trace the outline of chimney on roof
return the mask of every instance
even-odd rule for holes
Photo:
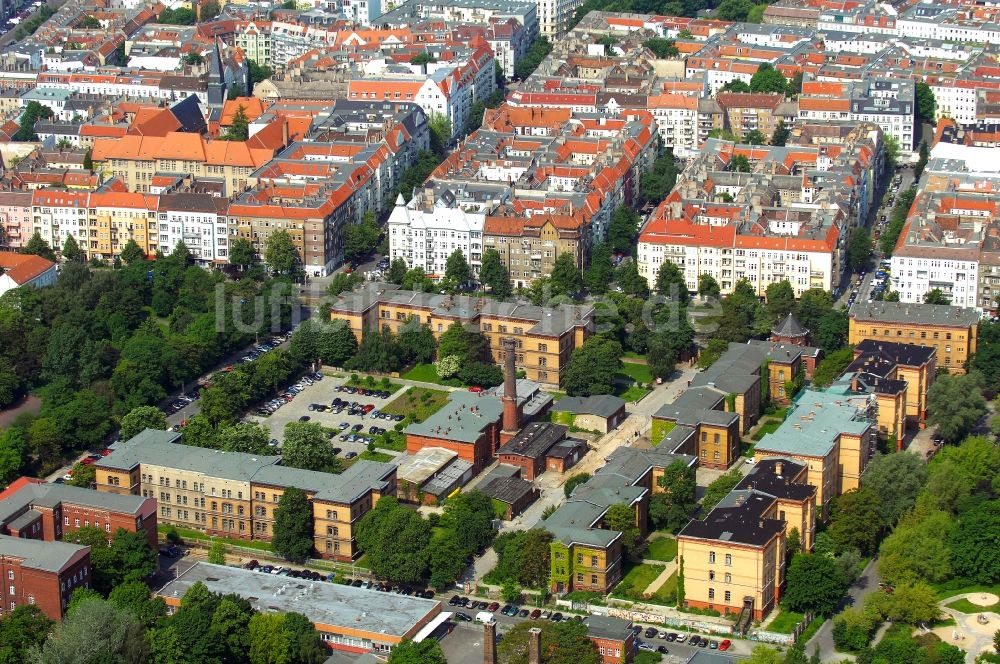
[[[529,629],[529,647],[528,660],[529,664],[541,664],[541,630],[536,627]]]
[[[783,463],[782,461],[778,461],[775,465],[775,473],[777,477],[781,477],[782,475],[783,467]]]
[[[483,664],[496,664],[496,621],[489,621],[484,624],[483,651]]]

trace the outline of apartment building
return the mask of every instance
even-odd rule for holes
[[[813,287],[831,291],[840,282],[845,267],[846,243],[850,228],[864,218],[873,202],[877,176],[881,171],[883,149],[880,131],[872,125],[860,125],[840,145],[816,146],[790,145],[783,147],[741,145],[709,138],[698,157],[690,162],[678,179],[673,192],[657,207],[639,233],[637,257],[638,270],[653,286],[664,261],[671,261],[683,270],[688,289],[695,293],[700,274],[711,274],[726,295],[743,279],[762,297],[770,283],[787,280],[797,295]],[[751,173],[741,173],[728,167],[738,155],[751,163]]]
[[[780,427],[772,433],[765,434],[755,447],[755,459],[758,463],[766,459],[775,458],[789,459],[805,466],[807,470],[805,482],[816,489],[815,499],[818,518],[828,519],[830,500],[860,486],[860,478],[876,451],[877,417],[874,404],[867,394],[849,395],[819,391],[807,387],[793,403]]]
[[[901,151],[908,153],[916,149],[915,119],[916,115],[915,85],[913,80],[894,78],[873,78],[849,82],[804,81],[798,101],[799,117],[804,120],[847,120],[862,123],[875,123],[886,134],[893,137],[898,143]]]
[[[697,457],[701,467],[727,469],[739,458],[741,438],[740,423],[741,417],[736,412],[724,410],[728,406],[725,394],[709,387],[695,387],[685,391],[670,404],[663,405],[652,417],[652,439],[669,451],[678,454],[686,454]]]
[[[506,105],[487,111],[483,127],[471,135],[436,170],[408,204],[399,199],[387,223],[391,258],[403,258],[409,266],[419,266],[435,278],[442,276],[448,256],[457,249],[463,252],[476,277],[484,250],[494,247],[510,270],[514,284],[525,285],[549,273],[559,253],[571,253],[581,270],[589,261],[590,246],[603,238],[614,210],[623,205],[634,206],[638,200],[641,176],[657,157],[652,117],[644,111],[633,118],[609,119],[554,109],[523,108]]]
[[[32,212],[32,193],[28,191],[0,191],[0,244],[5,248],[20,248],[29,241],[34,231]]]
[[[686,607],[715,610],[725,615],[736,614],[740,616],[737,628],[742,629],[752,621],[762,620],[779,602],[784,590],[787,535],[793,530],[798,532],[802,546],[806,551],[811,550],[815,529],[817,491],[808,482],[808,469],[805,464],[786,459],[763,460],[702,520],[694,519],[678,533],[678,559],[684,567],[684,603]]]
[[[643,537],[647,531],[649,498],[653,492],[666,490],[657,483],[666,467],[678,460],[693,466],[698,461],[691,456],[673,454],[661,448],[642,450],[621,446],[609,456],[606,463],[586,482],[577,486],[567,501],[547,518],[541,525],[552,534],[550,584],[551,591],[560,595],[579,590],[606,594],[622,579],[621,532],[604,528],[603,519],[612,504],[623,504],[631,507],[635,515],[635,524]]]
[[[23,538],[38,539],[48,542],[59,541],[82,527],[93,527],[106,531],[109,541],[118,529],[143,534],[151,547],[157,546],[157,515],[156,502],[151,498],[110,494],[63,484],[54,484],[31,478],[23,477],[14,481],[0,495],[0,534]]]
[[[561,305],[552,308],[506,303],[468,296],[451,296],[402,290],[394,284],[372,283],[352,292],[343,293],[330,305],[331,320],[340,320],[349,326],[360,342],[365,334],[387,327],[396,333],[412,319],[418,324],[427,324],[436,338],[457,321],[483,334],[488,339],[494,362],[500,362],[505,356],[502,340],[512,336],[516,339],[516,370],[525,372],[526,378],[545,386],[556,386],[573,350],[581,346],[594,332],[594,308],[576,305]]]
[[[850,310],[849,334],[848,343],[856,345],[866,340],[874,342],[891,342],[934,348],[937,366],[947,368],[950,373],[960,374],[965,373],[967,360],[976,352],[979,316],[975,309],[957,306],[916,303],[874,301],[870,302],[857,302]],[[908,415],[914,415],[912,408]]]
[[[539,4],[521,0],[458,0],[454,2],[426,2],[414,0],[410,0],[398,4],[392,9],[378,17],[378,25],[397,29],[439,21],[454,25],[465,26],[493,26],[504,25],[509,20],[513,20],[524,29],[524,39],[528,47],[539,36]],[[494,52],[500,60],[501,54],[494,48]]]
[[[359,557],[354,530],[358,521],[384,495],[396,495],[395,465],[362,461],[337,475],[280,466],[278,456],[261,456],[186,446],[180,442],[182,434],[146,429],[135,437],[112,446],[112,453],[95,463],[97,491],[116,494],[140,496],[157,499],[160,522],[197,530],[215,536],[248,540],[269,540],[273,532],[274,512],[284,491],[290,487],[301,488],[307,495],[313,510],[314,528],[314,556],[349,561]]]
[[[724,127],[739,137],[744,137],[751,131],[760,131],[769,141],[777,125],[783,121],[786,125],[794,124],[798,114],[797,104],[785,101],[784,94],[725,93],[721,92],[716,95],[715,99],[724,114],[725,120]]]
[[[50,619],[58,621],[64,616],[73,591],[79,588],[89,588],[91,580],[90,547],[55,541],[49,542],[0,534],[0,576],[4,582],[0,586],[0,617],[20,606],[35,605]]]

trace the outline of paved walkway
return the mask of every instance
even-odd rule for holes
[[[676,557],[669,562],[665,563],[663,561],[647,559],[643,559],[643,564],[658,565],[665,565],[665,569],[661,572],[659,576],[651,582],[644,592],[647,593],[654,593],[662,587],[670,577],[677,570],[677,562]]]
[[[980,613],[965,613],[945,606],[959,599],[966,599],[976,605],[989,604],[996,604],[997,596],[990,593],[977,592],[958,595],[943,600],[940,604],[942,612],[955,620],[956,625],[941,627],[931,630],[945,642],[956,646],[966,651],[966,664],[973,664],[980,653],[993,651],[993,636],[1000,626],[1000,616],[997,612],[984,610]],[[978,615],[984,615],[988,621],[985,625],[977,621]]]
[[[835,650],[832,635],[832,620],[826,620],[817,632],[806,644],[806,652],[811,653],[817,648],[822,662],[841,662],[852,657]],[[847,596],[842,604],[842,608],[849,606],[862,606],[865,597],[873,591],[877,591],[879,581],[876,571],[876,564],[873,559],[866,567],[856,582],[849,588]]]

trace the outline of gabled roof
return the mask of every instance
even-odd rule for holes
[[[12,252],[0,252],[0,267],[5,275],[19,285],[25,284],[49,270],[55,267],[55,263],[39,256]]]

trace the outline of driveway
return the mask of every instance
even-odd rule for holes
[[[872,559],[858,579],[849,589],[847,595],[841,603],[841,610],[849,606],[862,606],[866,596],[873,592],[878,591],[879,578],[876,572],[876,561]],[[817,648],[822,662],[841,662],[847,659],[852,659],[852,656],[836,652],[832,636],[832,620],[827,620],[810,640],[806,643],[806,652],[810,654]]]

